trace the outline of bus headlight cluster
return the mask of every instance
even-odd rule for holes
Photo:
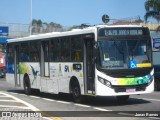
[[[111,87],[111,82],[110,82],[107,80],[98,76],[98,81],[105,85],[109,87]]]

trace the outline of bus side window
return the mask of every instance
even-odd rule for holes
[[[83,58],[82,57],[82,48],[83,44],[82,46],[83,42],[82,39],[78,36],[79,37],[74,36],[76,37],[71,38],[71,61],[80,62],[81,62]]]
[[[39,62],[40,60],[40,58],[39,53],[40,55],[39,50],[40,52],[39,43],[38,45],[36,40],[35,42],[30,43],[30,62]]]
[[[21,59],[24,63],[25,62],[29,61],[29,58],[27,54],[23,53],[22,52]]]
[[[75,52],[75,56],[74,60],[76,61],[80,61],[80,53],[81,52],[77,51]]]
[[[68,38],[62,38],[61,41],[61,61],[64,62],[69,62],[70,60],[70,39]]]
[[[22,62],[28,62],[29,60],[29,54],[28,50],[29,52],[28,42],[24,43],[21,44],[20,57],[21,55],[20,60]]]
[[[51,41],[51,54],[49,55],[51,55],[50,59],[51,57],[51,62],[55,62],[60,60],[60,48],[61,48],[60,44],[60,40],[58,39],[54,39],[52,40]]]

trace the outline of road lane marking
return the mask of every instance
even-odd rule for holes
[[[55,101],[57,102],[66,104],[70,104],[70,102],[60,101]]]
[[[32,110],[35,111],[39,111],[39,109],[28,103],[18,98],[13,96],[6,93],[2,93],[2,94],[11,98],[17,101],[18,102],[22,103],[27,106]]]
[[[45,98],[41,98],[44,100],[50,101],[54,101],[56,100]]]
[[[94,109],[102,111],[113,111],[111,110],[103,109],[103,108],[94,107]]]
[[[7,96],[0,96],[0,98],[10,98]]]
[[[91,107],[91,106],[80,104],[75,104],[73,105],[84,107]]]
[[[5,105],[0,105],[0,107],[7,108],[12,108],[17,109],[15,108],[24,109],[31,109],[29,107],[23,106],[17,106]]]
[[[0,94],[2,94],[11,98],[17,101],[22,103],[28,107],[15,106],[16,107],[19,108],[27,108],[31,109],[31,110],[36,112],[40,112],[41,114],[46,116],[47,114],[47,117],[42,117],[45,118],[52,120],[63,120],[61,118],[57,117],[53,117],[50,115],[49,115],[45,112],[44,112],[32,105],[16,97],[6,93],[0,92]],[[2,105],[4,106],[0,105],[0,107],[6,107],[13,108],[14,106],[7,106],[5,105],[6,106]]]
[[[127,113],[120,112],[117,114],[121,115],[130,116],[135,116],[135,114]]]
[[[18,94],[23,96],[27,96],[29,95],[23,94]]]
[[[31,96],[31,94],[29,97],[35,98],[39,98],[41,97],[35,96]]]
[[[16,102],[18,101],[12,100],[0,100],[0,102]]]
[[[156,99],[144,98],[141,99],[147,100],[156,101],[160,102],[160,100]]]

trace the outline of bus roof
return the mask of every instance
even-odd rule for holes
[[[63,37],[68,36],[76,35],[85,34],[94,33],[95,29],[96,28],[92,29],[94,28],[91,29],[90,28],[86,29],[73,29],[72,31],[60,32],[54,32],[41,34],[28,36],[29,37],[18,38],[7,40],[8,43],[15,42],[29,41],[32,40],[44,39],[56,37],[61,37],[65,36]]]
[[[132,28],[137,27],[143,27],[145,26],[135,25],[97,25],[95,26],[88,27],[81,29],[74,29],[70,31],[60,32],[45,33],[43,34],[33,35],[26,37],[11,39],[7,40],[8,43],[15,42],[29,41],[32,40],[45,39],[49,38],[58,37],[77,35],[83,34],[96,33],[94,32],[98,29],[96,28],[112,28],[116,27],[114,28],[123,27],[132,27],[130,28],[134,27]]]

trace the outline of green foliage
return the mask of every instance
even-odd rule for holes
[[[37,19],[39,20],[33,19],[32,22],[32,32],[33,34],[44,33],[52,32],[57,31],[63,31],[63,29],[62,25],[52,22],[49,23],[45,22],[41,21],[43,20]]]
[[[147,0],[145,3],[145,5],[146,13],[144,17],[145,21],[147,21],[147,19],[151,17],[152,18],[157,19],[155,20],[160,21],[160,0]]]
[[[150,18],[153,18],[159,22],[160,22],[160,0],[147,0],[145,3],[145,5],[146,13],[144,17],[145,21],[147,21],[149,17]],[[160,26],[158,26],[157,29],[157,31],[160,31]]]
[[[78,28],[79,27],[75,25],[71,27],[70,26],[69,30],[70,32],[70,30]]]

